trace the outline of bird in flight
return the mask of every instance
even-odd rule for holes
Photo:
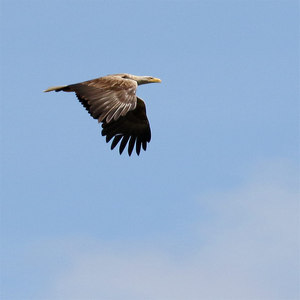
[[[128,154],[131,155],[134,147],[138,156],[142,147],[145,151],[151,138],[151,132],[149,122],[146,113],[146,109],[144,101],[140,98],[136,96],[136,90],[138,85],[161,82],[160,79],[148,76],[138,76],[124,73],[110,75],[91,80],[85,81],[80,83],[62,86],[58,86],[47,88],[44,92],[56,91],[75,92],[76,96],[92,117],[102,123],[102,136],[106,136],[107,143],[113,138],[111,149],[114,149],[120,141],[119,152],[121,155],[128,143]]]

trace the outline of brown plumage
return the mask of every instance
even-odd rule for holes
[[[151,138],[151,132],[146,113],[146,109],[144,101],[136,96],[136,89],[138,85],[156,82],[161,82],[160,79],[148,76],[138,76],[127,74],[115,74],[75,84],[64,86],[58,86],[49,88],[44,92],[56,91],[75,92],[77,97],[82,104],[93,118],[98,119],[98,122],[102,122],[102,135],[106,137],[106,142],[108,142],[114,137],[111,146],[113,150],[120,141],[119,151],[121,155],[128,143],[128,154],[131,155],[135,145],[136,147],[136,154],[140,154],[141,146],[145,151]]]

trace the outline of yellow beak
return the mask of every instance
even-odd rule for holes
[[[158,78],[154,78],[150,80],[152,81],[150,82],[157,83],[161,83],[161,80]]]

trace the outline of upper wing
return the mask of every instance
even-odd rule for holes
[[[140,155],[141,145],[145,151],[147,146],[151,139],[151,132],[149,123],[147,118],[146,111],[145,103],[140,98],[136,97],[137,101],[137,104],[135,109],[129,112],[124,116],[119,117],[117,120],[113,120],[110,122],[103,121],[102,128],[102,135],[106,137],[106,142],[108,142],[114,137],[113,141],[111,145],[111,149],[114,149],[122,138],[119,149],[121,155],[126,146],[129,140],[128,151],[129,156],[130,156],[136,144],[136,154]]]
[[[112,120],[117,120],[120,116],[124,116],[131,110],[135,109],[136,105],[136,91],[137,85],[136,81],[128,79],[124,79],[118,76],[108,76],[75,84],[64,87],[62,90],[67,91],[74,91],[76,94],[79,100],[92,116],[94,118],[101,122],[105,120],[108,124]]]

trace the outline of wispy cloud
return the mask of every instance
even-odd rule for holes
[[[76,250],[76,243],[68,251],[73,257],[72,264],[58,276],[48,299],[65,299],[141,300],[145,299],[150,300],[249,299],[298,299],[300,290],[297,285],[299,281],[299,190],[294,180],[297,174],[285,164],[272,164],[260,166],[243,185],[232,190],[199,196],[200,209],[206,209],[210,217],[195,224],[196,241],[192,249],[187,249],[184,255],[174,258],[163,246],[155,250],[144,245],[134,247],[119,245],[109,246],[96,242],[86,241],[87,245],[86,249]]]

